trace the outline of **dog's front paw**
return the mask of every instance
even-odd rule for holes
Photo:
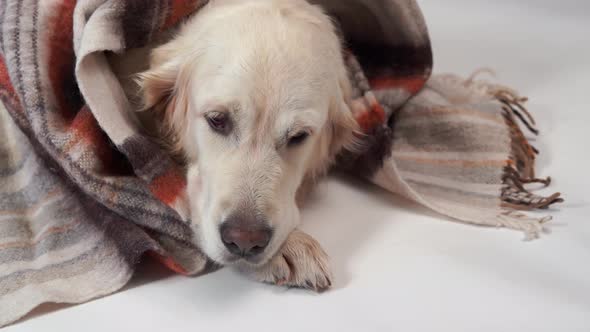
[[[311,289],[319,292],[325,290],[331,286],[332,276],[328,261],[328,257],[317,241],[307,234],[295,229],[289,236],[283,246],[279,251],[267,264],[249,271],[255,279],[263,282],[292,287]]]

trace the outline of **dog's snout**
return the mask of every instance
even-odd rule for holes
[[[253,257],[263,252],[269,243],[272,235],[272,230],[267,226],[261,223],[255,221],[243,220],[232,218],[223,224],[220,229],[220,233],[222,241],[230,253],[243,257]]]

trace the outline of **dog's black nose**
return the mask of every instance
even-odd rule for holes
[[[232,254],[243,257],[253,257],[263,252],[270,241],[272,234],[272,230],[263,224],[244,222],[238,222],[232,220],[223,224],[220,229],[221,237],[223,243]]]

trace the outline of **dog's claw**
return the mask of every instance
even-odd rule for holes
[[[254,278],[263,282],[284,286],[308,289],[318,292],[324,291],[330,287],[332,278],[327,256],[317,241],[310,236],[297,230],[292,232],[277,255],[270,260],[266,265],[251,271]]]

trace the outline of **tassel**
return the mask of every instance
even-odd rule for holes
[[[541,233],[545,230],[544,225],[552,219],[550,216],[536,218],[527,216],[527,215],[513,211],[508,211],[497,216],[498,227],[503,227],[511,229],[523,231],[525,234],[525,240],[528,241],[533,240],[539,238]]]
[[[510,134],[512,142],[509,163],[504,169],[503,181],[504,185],[502,192],[502,207],[517,210],[525,210],[546,209],[556,203],[560,203],[564,201],[560,193],[555,193],[547,197],[535,195],[525,188],[525,184],[536,183],[541,183],[546,187],[552,182],[550,177],[543,179],[535,177],[534,164],[538,150],[533,147],[527,140],[519,126],[516,119],[520,120],[533,134],[537,135],[539,132],[535,125],[536,123],[533,117],[523,105],[528,98],[520,97],[513,91],[506,89],[498,88],[494,93],[495,98],[503,104],[503,114],[506,122],[510,130]]]

